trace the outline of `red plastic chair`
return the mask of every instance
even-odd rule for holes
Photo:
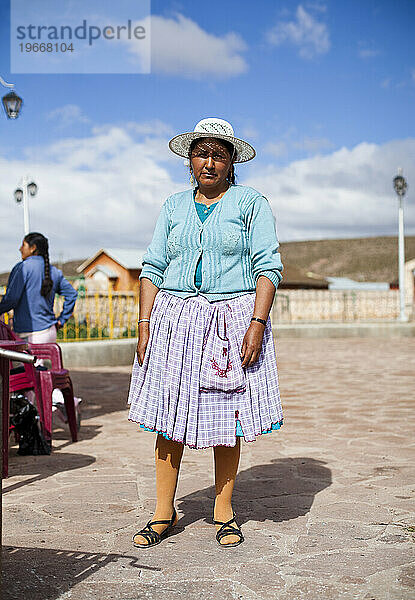
[[[45,438],[50,441],[52,437],[52,393],[55,388],[61,390],[63,395],[69,428],[71,433],[72,441],[76,442],[78,438],[78,431],[75,405],[72,382],[68,370],[63,368],[61,350],[58,344],[54,343],[46,344],[27,344],[30,350],[38,359],[49,360],[52,366],[50,370],[35,370],[41,392],[42,400],[42,406],[39,412],[40,419],[43,424]]]
[[[39,344],[26,343],[30,352],[40,359],[45,359],[50,361],[53,367],[49,370],[43,371],[35,369],[32,365],[24,364],[24,373],[10,374],[9,388],[11,392],[22,390],[34,390],[36,397],[38,410],[44,437],[50,443],[52,439],[52,395],[53,389],[60,389],[63,395],[72,441],[76,442],[78,438],[77,433],[77,422],[72,382],[70,378],[69,371],[63,368],[61,350],[57,343]],[[0,321],[0,340],[9,340],[24,343],[4,322]]]
[[[9,383],[10,361],[7,359],[0,356],[0,371],[2,395],[1,401],[2,403],[2,474],[3,478],[8,478],[8,456],[9,434]],[[0,348],[21,352],[27,350],[27,344],[22,341],[0,341]]]

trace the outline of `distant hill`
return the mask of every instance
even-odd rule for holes
[[[78,260],[73,260],[63,263],[54,263],[54,265],[62,271],[64,276],[69,279],[79,278],[80,274],[76,270],[78,266],[82,264],[85,259],[76,259]]]
[[[398,237],[379,237],[311,241],[293,242],[282,242],[280,249],[283,263],[296,266],[300,271],[313,273],[321,277],[348,277],[357,281],[376,281],[391,282],[398,279]],[[405,260],[415,259],[415,236],[405,236]]]
[[[58,263],[54,262],[53,264],[58,268],[63,271],[63,275],[69,280],[80,277],[78,272],[77,274],[76,268],[86,259],[80,259],[78,260],[74,260],[63,263]],[[9,271],[4,273],[0,273],[0,286],[6,285],[9,277]]]

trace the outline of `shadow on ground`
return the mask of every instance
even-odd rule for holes
[[[129,373],[117,372],[95,372],[71,370],[71,376],[74,386],[75,394],[83,399],[81,428],[79,432],[79,441],[92,439],[102,432],[102,425],[98,423],[91,424],[88,420],[125,409],[127,416],[127,397],[130,377]],[[6,481],[4,493],[10,492],[30,483],[42,480],[56,473],[81,468],[89,465],[97,460],[92,456],[62,451],[66,448],[70,449],[72,445],[68,426],[54,418],[53,435],[53,440],[59,442],[59,447],[54,449],[50,456],[28,456],[24,457],[17,455],[17,444],[10,451],[10,461],[9,476],[23,476],[37,473],[33,477],[29,477],[21,482],[8,486]]]
[[[270,520],[277,522],[291,520],[308,513],[312,505],[316,494],[331,485],[332,481],[331,470],[325,466],[325,462],[307,457],[273,459],[271,463],[254,466],[239,473],[237,477],[233,498],[233,505],[240,525],[250,521],[263,521]],[[215,488],[213,485],[180,498],[178,506],[184,515],[179,523],[178,532],[188,525],[200,519],[201,515],[206,515],[205,520],[212,523],[213,504],[215,495]]]
[[[2,550],[2,564],[3,572],[2,576],[3,592],[2,599],[7,600],[20,600],[25,597],[34,600],[55,600],[80,582],[94,574],[100,569],[114,563],[118,563],[115,568],[120,569],[128,567],[137,569],[137,580],[140,576],[140,570],[160,571],[162,569],[141,565],[136,556],[113,554],[93,553],[32,547],[26,547],[4,546]]]
[[[16,490],[30,483],[40,481],[49,477],[55,474],[82,468],[92,464],[96,461],[96,457],[91,455],[83,454],[78,454],[58,451],[46,456],[11,456],[11,460],[10,475],[21,477],[28,476],[25,480],[10,484],[8,479],[3,480],[3,495]]]
[[[83,421],[121,410],[127,409],[127,402],[130,377],[129,373],[114,371],[115,372],[89,371],[77,371],[71,368],[70,372],[75,394],[83,399],[82,410],[82,419]]]

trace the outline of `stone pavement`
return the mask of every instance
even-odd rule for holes
[[[226,550],[218,547],[211,519],[214,488],[211,450],[186,450],[176,503],[181,517],[173,535],[153,549],[134,549],[130,536],[150,518],[155,496],[152,459],[153,435],[127,422],[125,405],[129,376],[129,368],[72,371],[77,393],[85,399],[84,417],[80,443],[70,445],[67,432],[56,427],[53,454],[48,457],[18,457],[15,447],[11,449],[10,478],[4,482],[3,558],[4,574],[3,598],[40,600],[141,599],[173,600],[180,599],[308,600],[321,599],[409,600],[415,598],[415,468],[414,419],[415,339],[323,339],[297,340],[283,339],[276,343],[286,423],[281,431],[263,436],[254,443],[244,445],[233,505],[247,541],[239,547]]]

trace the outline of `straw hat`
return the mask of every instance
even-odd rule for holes
[[[193,132],[182,133],[172,138],[169,143],[170,148],[175,154],[188,159],[191,142],[196,139],[205,138],[214,138],[226,140],[233,144],[236,150],[236,157],[234,162],[246,162],[254,158],[256,153],[253,147],[247,142],[235,137],[233,128],[231,124],[223,119],[215,118],[205,118],[198,122],[195,127]]]

